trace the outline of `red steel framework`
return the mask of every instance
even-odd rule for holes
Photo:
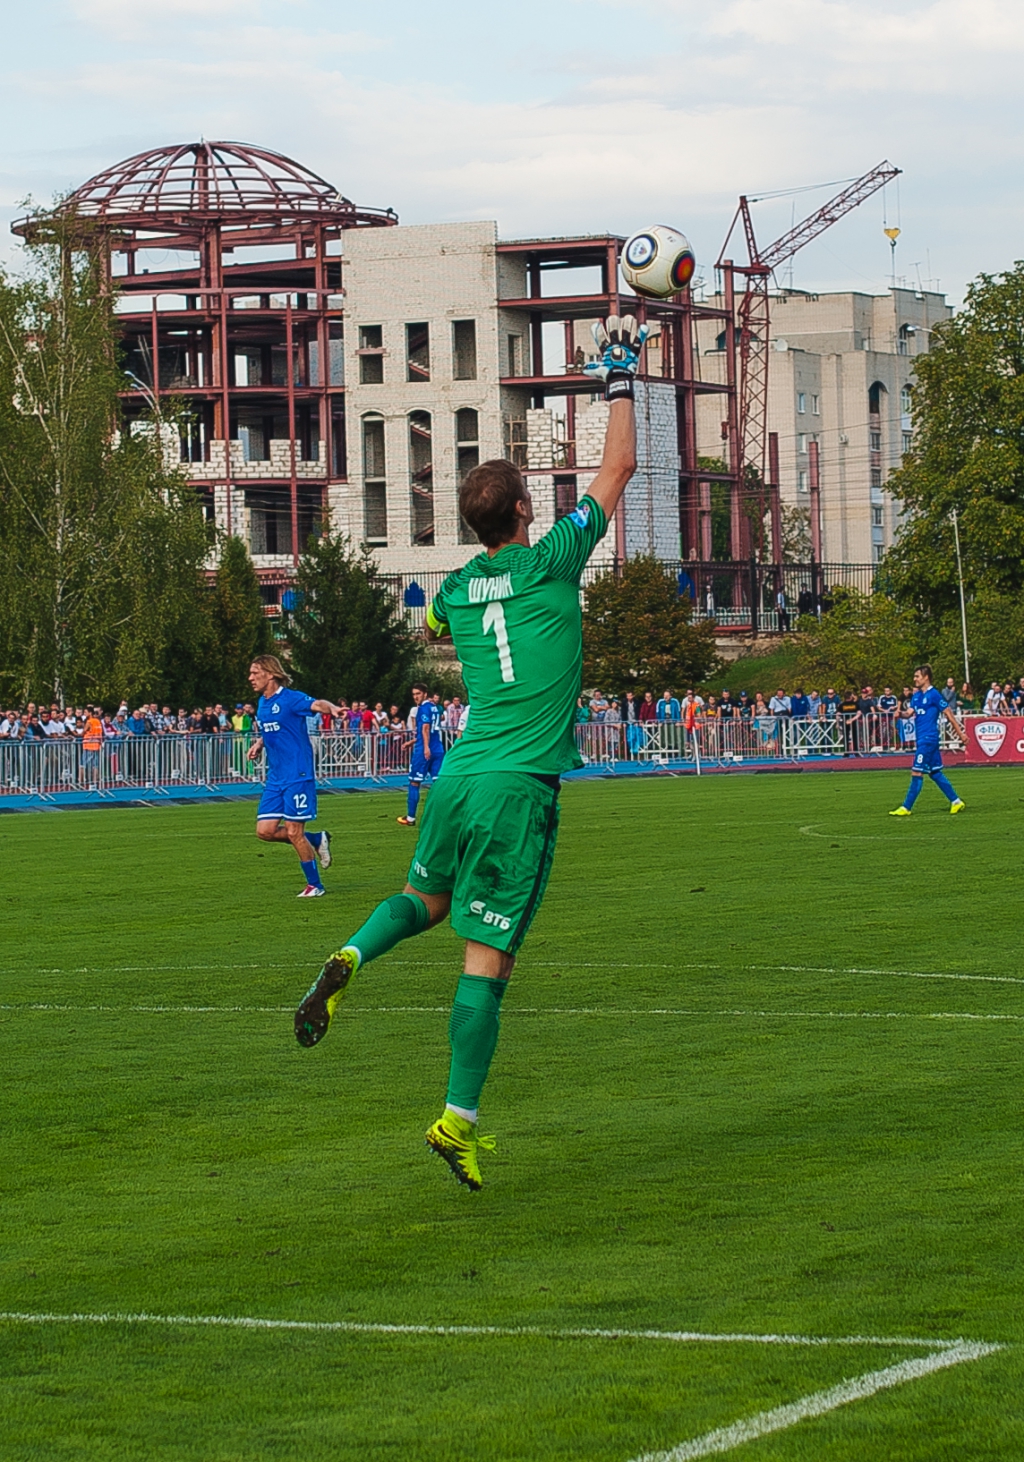
[[[699,379],[695,331],[698,321],[716,321],[725,331],[728,310],[695,302],[689,287],[669,301],[646,300],[620,290],[619,267],[625,237],[611,234],[559,239],[532,239],[498,243],[498,252],[518,256],[525,262],[528,293],[524,298],[501,298],[500,307],[529,315],[533,375],[501,377],[502,387],[529,389],[535,406],[541,406],[546,396],[567,395],[567,457],[564,467],[569,474],[577,465],[575,451],[575,397],[594,393],[594,382],[575,365],[574,322],[629,312],[660,329],[660,371],[654,375],[648,372],[648,346],[641,355],[640,379],[667,382],[675,387],[682,507],[688,482],[732,479],[730,473],[698,473],[696,402],[699,395],[716,394],[735,400],[734,385]],[[601,289],[592,293],[544,296],[541,280],[553,270],[599,268]],[[558,321],[565,324],[564,362],[553,373],[544,368],[543,324]],[[616,559],[625,558],[624,504],[620,503],[615,524]],[[680,522],[685,542],[687,524]]]
[[[212,464],[192,477],[200,492],[224,483],[226,523],[234,528],[233,492],[259,497],[294,565],[302,548],[303,530],[323,508],[329,483],[346,479],[343,376],[332,365],[331,341],[341,336],[343,258],[330,250],[346,229],[397,225],[394,210],[358,207],[317,174],[276,152],[240,143],[202,141],[150,150],[122,161],[81,185],[60,207],[83,223],[83,231],[117,288],[126,362],[136,387],[122,393],[127,421],[172,400],[180,409],[182,462]],[[265,462],[271,462],[270,442],[287,440],[287,468],[262,469],[257,481],[233,468],[230,444],[244,421]],[[28,239],[45,227],[45,219],[27,218],[13,224],[14,232]],[[229,257],[242,249],[252,256],[236,263]],[[239,380],[239,357],[245,358],[245,381]],[[271,571],[260,575],[271,583],[283,577]]]

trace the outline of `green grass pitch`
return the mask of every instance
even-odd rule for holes
[[[929,785],[910,820],[891,820],[906,774],[769,775],[578,783],[564,788],[560,846],[548,895],[512,982],[481,1124],[499,1138],[479,1196],[460,1190],[421,1139],[444,1099],[447,1014],[461,947],[442,927],[363,971],[323,1045],[304,1052],[292,1037],[291,1012],[325,954],[402,881],[412,848],[397,793],[324,797],[321,820],[336,836],[329,899],[297,902],[300,874],[290,849],[256,844],[251,804],[114,810],[0,818],[2,1121],[0,1125],[0,1455],[8,1462],[86,1458],[176,1462],[611,1462],[710,1455],[707,1434],[750,1462],[974,1462],[1023,1456],[1021,1045],[1024,1029],[1020,910],[1024,783],[1018,772],[982,769],[953,774],[968,810],[954,819]],[[935,1351],[898,1339],[987,1341],[1003,1347],[744,1442],[729,1427]],[[164,1324],[159,1317],[249,1318],[373,1327],[470,1327],[463,1333]],[[858,1346],[666,1339],[643,1332],[870,1339]]]

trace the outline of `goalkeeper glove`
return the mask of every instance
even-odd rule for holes
[[[640,350],[648,334],[647,324],[639,325],[632,315],[620,317],[612,315],[604,321],[594,322],[592,332],[600,354],[598,360],[585,364],[582,371],[605,383],[605,400],[634,399],[634,378],[638,368]]]

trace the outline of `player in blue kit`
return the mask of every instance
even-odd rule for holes
[[[401,825],[414,826],[423,783],[426,777],[436,780],[444,760],[444,747],[440,734],[441,711],[437,703],[429,697],[427,686],[418,683],[411,688],[416,709],[414,736],[411,756],[407,814],[397,819]]]
[[[891,816],[909,816],[922,787],[924,775],[928,774],[949,800],[951,814],[958,814],[965,806],[944,774],[940,748],[939,723],[944,714],[962,742],[966,743],[965,732],[941,695],[932,685],[932,668],[926,664],[916,668],[914,672],[915,690],[910,700],[910,711],[904,715],[914,719],[916,735],[916,751],[912,767],[911,780],[903,805],[891,812]]]
[[[330,835],[327,831],[307,832],[306,823],[316,818],[317,802],[313,752],[306,716],[320,711],[340,715],[342,710],[332,702],[289,689],[290,679],[276,655],[261,655],[250,666],[249,680],[259,698],[255,720],[259,735],[247,753],[250,761],[264,752],[267,762],[267,781],[257,812],[256,834],[262,841],[289,841],[297,853],[307,884],[298,897],[321,897],[324,892],[317,860],[326,868],[331,864]]]

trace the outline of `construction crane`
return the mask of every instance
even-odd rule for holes
[[[730,406],[730,418],[727,424],[732,481],[731,548],[733,559],[744,557],[749,550],[743,539],[744,516],[741,511],[741,495],[750,477],[764,484],[767,431],[770,311],[769,280],[775,269],[897,176],[901,170],[885,160],[842,191],[762,251],[757,245],[750,209],[750,198],[741,196],[716,266],[722,271],[726,310],[736,322],[739,378]],[[742,222],[749,263],[739,266],[725,256],[738,222]],[[735,275],[745,278],[745,287],[736,308]],[[728,362],[734,359],[732,350],[726,352]]]

